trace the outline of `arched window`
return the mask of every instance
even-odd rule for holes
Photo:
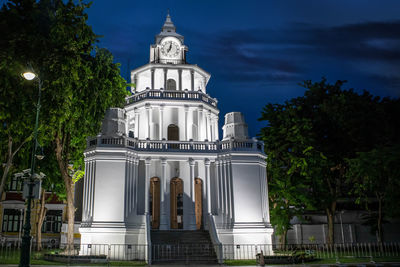
[[[176,83],[174,79],[168,79],[167,82],[167,90],[176,90]]]
[[[168,140],[179,141],[179,127],[173,124],[170,124],[168,127],[168,131],[167,138]]]

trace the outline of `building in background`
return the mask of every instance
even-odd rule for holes
[[[9,244],[15,244],[20,242],[23,233],[23,229],[26,205],[23,196],[22,189],[23,183],[20,177],[13,176],[10,180],[7,190],[4,193],[0,203],[1,236],[0,245]],[[45,202],[45,217],[41,231],[42,231],[42,243],[47,243],[51,246],[57,246],[60,242],[63,218],[66,204],[59,200],[55,194],[47,191],[45,194],[46,199]],[[40,200],[34,200],[33,203],[31,216],[32,228],[31,234],[33,238],[33,244],[35,241],[37,231],[36,226],[40,204]]]

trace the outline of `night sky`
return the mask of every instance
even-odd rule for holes
[[[164,22],[168,8],[178,32],[185,37],[185,43],[189,48],[188,63],[197,64],[212,75],[206,91],[219,100],[220,124],[222,126],[225,113],[232,111],[240,111],[244,113],[251,136],[255,136],[264,123],[257,121],[264,105],[268,103],[281,103],[286,100],[303,94],[304,89],[297,84],[305,80],[319,81],[324,75],[331,83],[339,79],[348,81],[344,88],[353,88],[360,93],[365,89],[375,95],[396,97],[400,97],[400,0],[340,0],[324,1],[318,0],[234,1],[198,0],[172,1],[94,0],[92,6],[88,10],[89,22],[96,34],[101,35],[99,46],[109,49],[114,55],[115,61],[121,63],[121,75],[127,79],[129,69],[133,69],[149,62],[149,45],[154,43],[154,36],[159,33]]]

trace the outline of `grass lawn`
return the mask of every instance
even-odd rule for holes
[[[109,265],[114,266],[143,266],[147,265],[147,263],[142,261],[110,261]],[[66,263],[50,261],[39,259],[34,259],[32,260],[31,261],[31,265],[61,265],[65,266],[67,264]],[[19,264],[19,259],[15,258],[13,259],[0,259],[0,265],[3,264]],[[108,266],[108,263],[91,263],[93,264],[88,263],[82,264],[83,263],[79,263],[75,264],[68,264],[72,266],[75,265],[83,265],[88,266],[92,265],[95,266],[99,266],[103,265],[104,266]]]
[[[257,265],[256,260],[226,260],[225,259],[224,264],[228,266],[252,266]],[[371,259],[366,257],[360,258],[347,257],[343,257],[338,259],[340,263],[369,263]],[[378,258],[373,258],[373,261],[378,262],[400,262],[400,257],[376,257]],[[306,262],[309,264],[336,264],[336,259],[315,259],[317,260]],[[281,264],[284,265],[288,265],[288,263],[284,263],[286,264]],[[273,264],[276,265],[281,265],[279,264]]]

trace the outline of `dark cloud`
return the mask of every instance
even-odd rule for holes
[[[247,29],[218,32],[206,35],[192,32],[190,34],[201,40],[208,40],[205,42],[197,43],[192,46],[198,56],[193,57],[195,62],[210,62],[212,73],[222,79],[228,79],[235,82],[252,83],[286,83],[290,81],[298,82],[316,75],[320,77],[329,75],[331,70],[340,68],[334,72],[342,73],[347,76],[340,79],[349,79],[355,73],[363,73],[371,80],[383,81],[377,77],[389,77],[384,72],[391,67],[392,71],[391,76],[388,80],[400,76],[399,68],[400,64],[400,20],[391,22],[370,22],[332,27],[317,27],[303,23],[293,24],[279,31],[270,28],[258,29]],[[376,74],[371,71],[369,64],[382,66]]]

